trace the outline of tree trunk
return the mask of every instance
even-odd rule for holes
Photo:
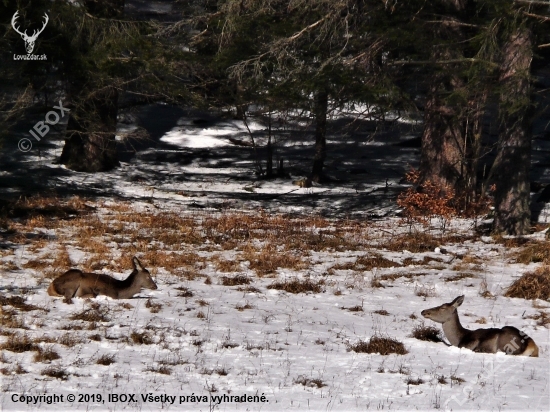
[[[499,140],[499,150],[493,166],[493,175],[496,183],[495,200],[495,217],[493,227],[493,232],[511,235],[524,235],[529,233],[530,225],[530,188],[529,175],[531,159],[531,134],[530,125],[532,112],[529,73],[533,55],[532,46],[532,34],[530,29],[521,26],[510,38],[503,50],[503,59],[500,78],[501,94],[501,126]]]
[[[487,93],[473,89],[468,80],[460,75],[461,67],[453,66],[447,66],[433,76],[425,107],[420,168],[420,183],[430,181],[440,187],[442,196],[452,189],[458,197],[465,200],[466,204],[459,207],[467,207],[469,202],[475,199],[477,182],[476,177],[480,148],[481,127]],[[459,60],[465,56],[458,45],[467,37],[462,27],[453,25],[449,26],[436,26],[433,36],[441,41],[434,47],[433,60]],[[443,0],[440,2],[452,10],[453,18],[467,15],[469,0]],[[454,48],[443,44],[446,39]]]
[[[116,132],[118,101],[118,92],[114,87],[103,86],[98,90],[91,90],[85,86],[89,81],[85,74],[78,71],[73,76],[70,93],[75,106],[71,112],[68,121],[65,144],[60,159],[60,163],[66,165],[70,169],[85,172],[94,172],[107,171],[119,165],[117,154],[115,137]],[[106,18],[121,18],[124,11],[124,0],[85,0],[84,4],[88,13],[95,17]]]
[[[454,189],[457,183],[462,177],[465,141],[459,118],[460,110],[449,105],[444,101],[444,96],[458,86],[463,86],[462,82],[455,76],[450,79],[445,79],[443,74],[435,77],[430,90],[424,116],[424,128],[421,141],[421,160],[420,164],[421,182],[430,181],[441,188],[442,195],[450,189]]]
[[[323,169],[326,156],[326,128],[328,104],[328,93],[326,89],[322,89],[318,93],[316,97],[314,112],[316,121],[315,140],[316,138],[315,151],[311,176],[311,180],[315,182],[320,182],[323,178]]]
[[[67,139],[61,155],[60,162],[73,170],[85,172],[96,172],[107,171],[119,165],[117,157],[115,134],[116,133],[118,94],[115,88],[107,88],[80,103],[76,108],[71,111],[67,127]]]

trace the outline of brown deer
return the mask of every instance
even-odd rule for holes
[[[134,268],[131,274],[125,280],[118,280],[108,275],[92,273],[85,273],[80,270],[72,269],[66,272],[52,281],[47,291],[50,296],[61,297],[65,297],[64,302],[71,304],[73,296],[82,298],[95,297],[99,295],[105,295],[115,299],[129,299],[143,288],[156,290],[157,286],[151,277],[149,271],[143,267],[140,261],[134,256],[132,260]]]
[[[444,333],[451,345],[461,348],[466,348],[475,352],[488,353],[494,353],[501,351],[507,354],[538,357],[538,347],[532,339],[516,328],[511,326],[506,326],[502,328],[497,328],[468,330],[461,325],[457,311],[458,306],[462,304],[464,300],[463,295],[454,299],[453,301],[434,308],[424,310],[420,313],[426,318],[442,324]]]

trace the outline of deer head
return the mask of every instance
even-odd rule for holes
[[[21,32],[17,26],[16,28],[16,21],[18,17],[18,10],[13,16],[11,23],[14,30],[19,34],[20,34],[25,43],[25,47],[28,54],[32,54],[35,44],[35,42],[38,36],[44,29],[49,21],[49,17],[46,13],[44,14],[45,20],[41,29],[39,30],[34,30],[32,36],[28,36],[26,32]]]

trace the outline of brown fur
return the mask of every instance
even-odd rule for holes
[[[494,328],[469,330],[461,326],[458,314],[457,309],[463,302],[465,296],[459,296],[453,302],[444,304],[434,308],[424,310],[421,314],[425,317],[441,324],[446,337],[452,345],[469,349],[476,352],[487,353],[495,353],[500,351],[513,355],[521,355],[534,357],[538,357],[538,347],[532,339],[513,326],[506,326],[502,328]]]
[[[130,275],[124,280],[119,280],[107,275],[92,273],[86,273],[76,269],[71,269],[52,281],[46,292],[51,296],[60,297],[64,297],[66,303],[72,303],[72,297],[88,298],[95,297],[99,295],[105,295],[115,299],[129,299],[143,288],[155,290],[157,286],[151,277],[148,270],[144,268],[135,256],[133,260],[134,269]]]

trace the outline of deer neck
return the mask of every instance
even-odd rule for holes
[[[138,272],[134,271],[124,280],[121,281],[121,287],[118,293],[119,297],[123,299],[127,298],[131,298],[134,294],[139,293],[141,289],[140,283],[137,278],[137,273]]]
[[[462,339],[469,331],[462,326],[459,320],[458,314],[456,310],[455,310],[451,318],[447,321],[442,324],[443,329],[444,333],[450,344],[457,347],[459,343]]]

